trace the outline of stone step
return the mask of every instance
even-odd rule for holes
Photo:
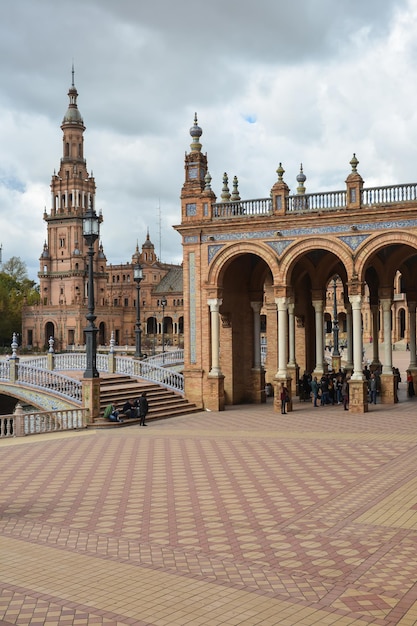
[[[147,417],[147,421],[172,417],[196,412],[198,410],[196,406],[188,401],[180,394],[150,381],[134,379],[124,375],[110,375],[102,377],[100,387],[100,419],[96,420],[91,427],[98,428],[107,428],[122,427],[139,423],[139,419],[126,419],[123,423],[111,422],[102,418],[106,406],[110,403],[115,404],[117,408],[121,409],[126,400],[134,401],[145,390],[149,404],[149,412]]]

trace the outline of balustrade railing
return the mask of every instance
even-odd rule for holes
[[[87,409],[78,408],[74,409],[51,411],[33,411],[25,413],[21,407],[13,414],[0,416],[0,439],[59,431],[67,431],[85,428],[87,424]]]
[[[416,201],[417,199],[417,183],[413,183],[411,184],[403,184],[399,185],[370,188],[362,190],[362,205],[387,204]]]
[[[58,373],[54,371],[47,370],[20,363],[18,370],[18,383],[43,389],[47,389],[56,394],[76,401],[81,403],[82,399],[82,382]]]
[[[145,361],[146,363],[161,366],[181,364],[184,360],[184,350],[182,349],[175,350],[169,351],[162,353],[149,357]]]
[[[141,361],[124,357],[116,357],[116,369],[117,373],[125,374],[134,377],[142,378],[162,385],[182,393],[184,389],[184,379],[183,375],[168,368],[158,366],[145,360]]]
[[[338,209],[346,207],[346,201],[347,195],[345,189],[340,191],[334,191],[310,194],[296,195],[292,195],[288,197],[287,212],[308,211],[329,210]]]
[[[258,199],[227,202],[216,203],[212,204],[213,218],[229,218],[256,215],[269,215],[272,211],[272,205],[271,198],[266,198],[262,199]]]
[[[55,355],[53,369],[48,369],[48,360],[45,356],[36,357],[19,362],[17,370],[17,383],[48,390],[69,399],[82,403],[82,382],[63,374],[59,374],[57,370],[65,371],[76,370],[86,370],[86,353],[64,353]],[[170,351],[142,360],[126,357],[101,354],[97,356],[97,370],[105,373],[111,371],[117,374],[123,374],[157,383],[174,390],[183,393],[184,387],[183,375],[170,368],[170,366],[182,364],[184,355],[183,350],[179,349],[174,351]],[[10,381],[10,361],[1,360],[0,365],[0,380]],[[114,369],[110,369],[109,359],[113,359]]]
[[[285,213],[292,213],[314,211],[331,211],[346,208],[347,204],[347,190],[330,191],[308,194],[300,194],[290,195],[285,198],[286,208]],[[381,205],[417,201],[417,183],[388,186],[362,189],[361,202],[363,206]],[[272,203],[271,198],[263,198],[259,199],[214,203],[212,207],[212,219],[219,219],[251,216],[256,215],[272,215]]]

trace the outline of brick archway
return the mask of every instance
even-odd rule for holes
[[[293,382],[298,360],[310,367],[313,362],[318,373],[326,368],[323,353],[323,326],[326,303],[326,288],[332,276],[337,276],[345,314],[348,352],[345,368],[351,372],[351,411],[364,412],[368,410],[366,385],[363,373],[363,310],[367,307],[368,330],[377,349],[381,334],[375,324],[379,318],[383,320],[382,335],[386,337],[383,356],[374,351],[372,365],[380,369],[384,378],[383,402],[396,402],[391,351],[392,309],[395,305],[394,292],[395,284],[406,283],[408,332],[412,343],[410,367],[415,369],[417,379],[416,333],[417,288],[413,281],[417,268],[417,183],[367,189],[358,170],[358,159],[353,154],[343,190],[308,193],[305,186],[306,175],[297,175],[297,192],[293,195],[284,179],[285,171],[281,164],[276,171],[278,178],[260,199],[241,200],[236,176],[231,194],[228,185],[228,175],[224,173],[221,200],[217,202],[208,168],[208,159],[199,140],[202,132],[196,120],[190,132],[192,137],[191,150],[185,157],[185,178],[181,194],[181,224],[175,227],[182,237],[184,253],[185,351],[185,387],[187,395],[202,406],[224,409],[225,395],[223,367],[225,347],[220,329],[220,315],[225,321],[230,297],[225,291],[242,284],[238,270],[230,281],[229,268],[239,268],[238,258],[254,255],[262,259],[273,275],[269,285],[263,288],[262,316],[266,321],[268,345],[266,370],[269,376],[277,365],[276,377],[278,381]],[[226,358],[235,359],[234,344]],[[399,271],[407,280],[395,280]],[[274,324],[278,330],[273,337],[270,329]],[[247,284],[240,297],[251,290]]]

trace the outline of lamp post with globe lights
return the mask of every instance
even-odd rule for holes
[[[142,267],[138,261],[134,266],[133,271],[133,277],[136,284],[137,289],[136,310],[136,315],[135,336],[136,340],[135,345],[135,358],[142,358],[141,339],[141,334],[142,332],[140,318],[140,284],[143,279],[143,272]]]
[[[94,293],[94,270],[93,266],[94,250],[94,245],[99,236],[99,231],[100,219],[95,212],[92,201],[89,207],[83,218],[83,235],[88,247],[88,312],[86,316],[88,324],[85,330],[86,342],[86,369],[84,373],[84,378],[90,379],[100,377],[96,367],[97,351],[97,334],[98,330],[94,323],[96,318],[95,312]]]

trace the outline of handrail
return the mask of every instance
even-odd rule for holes
[[[18,382],[22,384],[50,390],[66,398],[81,402],[82,398],[82,383],[66,375],[58,374],[57,370],[67,371],[72,370],[84,370],[86,366],[86,353],[64,353],[54,355],[54,370],[44,368],[46,362],[44,356],[37,357],[19,362],[18,370]],[[180,393],[184,392],[184,380],[183,375],[167,366],[183,363],[183,350],[176,350],[171,352],[166,352],[147,359],[139,360],[128,357],[114,356],[114,362],[115,366],[114,373],[123,374],[157,383]],[[97,367],[100,372],[109,372],[109,355],[97,355]],[[6,361],[0,361],[0,380],[10,381],[10,363]]]
[[[213,218],[226,218],[256,215],[269,215],[272,211],[272,205],[271,198],[265,198],[261,199],[256,199],[228,202],[212,203]]]
[[[16,410],[14,414],[0,416],[0,439],[38,434],[49,432],[75,430],[87,427],[87,419],[88,409],[81,408],[56,410],[50,411],[42,411],[36,410],[25,413],[20,407],[20,411]]]
[[[347,205],[347,190],[341,190],[304,194],[296,194],[285,196],[285,213],[293,213],[315,211],[328,211],[345,209]],[[417,201],[417,183],[408,183],[403,184],[361,189],[361,202],[363,206],[391,204]],[[218,219],[246,217],[256,215],[271,215],[273,211],[271,198],[259,198],[261,199],[243,200],[228,202],[212,203],[212,219]]]
[[[417,201],[417,183],[412,183],[408,184],[403,184],[392,186],[387,186],[362,189],[362,205],[387,204]]]
[[[42,389],[46,389],[58,395],[75,401],[81,404],[82,400],[82,383],[76,379],[48,370],[43,369],[20,363],[18,370],[18,380],[19,384],[25,385]]]
[[[346,190],[334,191],[317,193],[292,195],[288,197],[287,212],[306,211],[333,210],[347,207],[346,206],[346,200],[347,196]]]

